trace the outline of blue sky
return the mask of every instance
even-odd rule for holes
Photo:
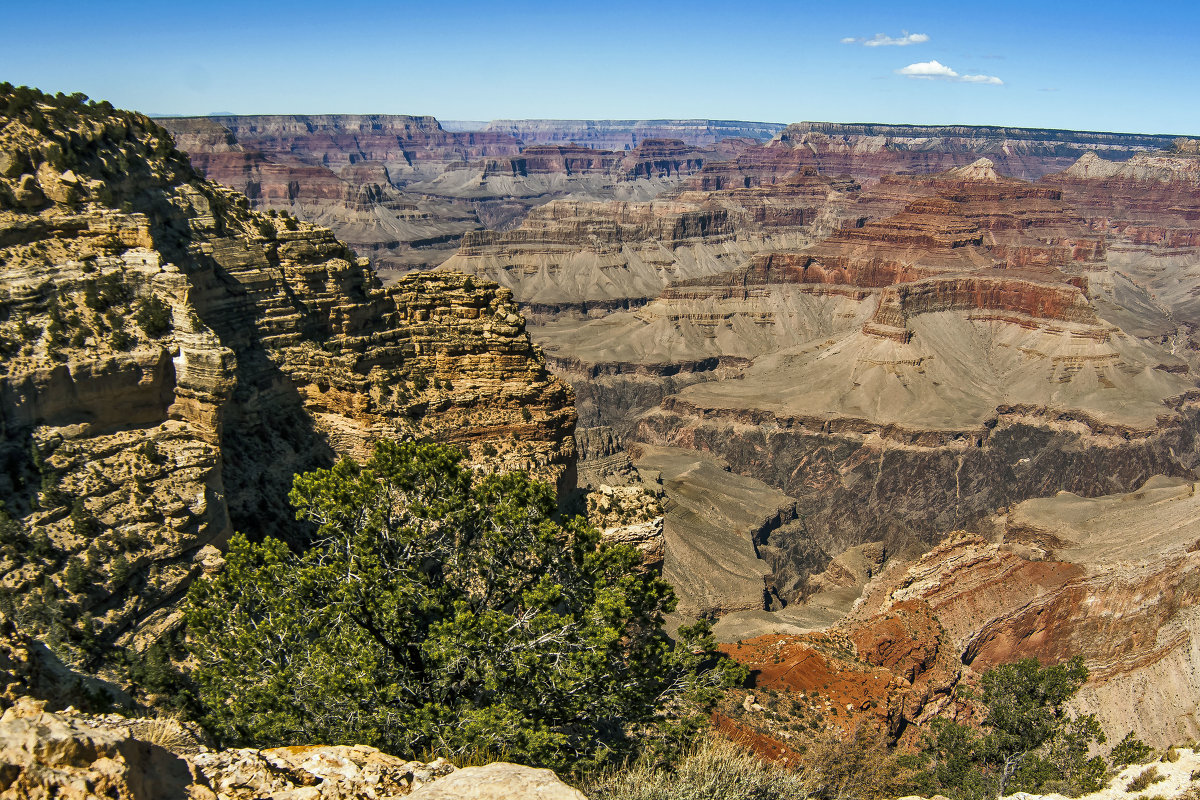
[[[79,91],[152,114],[364,112],[431,114],[443,119],[545,118],[707,118],[776,121],[824,120],[932,124],[989,124],[1200,135],[1200,3],[1171,0],[1146,3],[1080,2],[806,2],[735,0],[650,3],[395,2],[117,2],[9,2],[4,49],[0,49],[0,79],[54,91]],[[886,43],[868,45],[880,33]]]

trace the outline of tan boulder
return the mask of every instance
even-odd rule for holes
[[[502,762],[497,762],[486,766],[465,768],[414,792],[409,796],[414,800],[587,800],[584,794],[564,783],[550,769],[539,769]]]

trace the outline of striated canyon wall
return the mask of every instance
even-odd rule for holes
[[[411,275],[385,289],[367,265],[328,231],[287,216],[251,212],[247,198],[199,178],[163,128],[143,117],[98,105],[42,103],[7,116],[0,131],[0,346],[5,350],[0,385],[0,494],[4,499],[1,581],[6,604],[26,626],[83,658],[95,642],[148,643],[173,622],[175,602],[195,575],[220,563],[218,551],[232,531],[302,538],[285,497],[293,474],[347,455],[362,458],[378,438],[423,438],[460,444],[474,465],[529,471],[552,482],[572,480],[574,414],[570,389],[549,374],[507,289],[459,274]]]

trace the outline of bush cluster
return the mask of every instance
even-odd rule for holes
[[[669,736],[687,736],[703,716],[665,713],[685,695],[701,707],[715,701],[722,687],[742,682],[744,670],[717,654],[706,624],[681,629],[673,647],[662,626],[675,601],[668,583],[640,569],[641,555],[631,546],[601,546],[599,535],[579,518],[558,519],[553,489],[520,473],[477,477],[454,448],[431,444],[381,442],[363,466],[346,459],[330,469],[297,476],[291,498],[299,517],[317,526],[316,540],[299,555],[272,538],[257,544],[235,536],[222,572],[192,585],[186,615],[196,685],[209,728],[228,744],[367,743],[395,753],[429,752],[462,759],[474,751],[496,753],[527,763],[579,769],[631,751],[654,730]]]

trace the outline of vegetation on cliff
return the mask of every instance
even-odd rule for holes
[[[926,794],[944,794],[965,800],[1002,796],[1017,791],[1036,793],[1056,792],[1074,797],[1103,788],[1108,766],[1100,756],[1088,756],[1093,744],[1104,744],[1105,736],[1093,715],[1071,715],[1065,706],[1085,682],[1088,672],[1080,657],[1066,663],[1043,667],[1036,659],[1026,659],[987,670],[980,678],[981,699],[987,710],[981,729],[943,719],[935,720],[925,736],[920,758],[925,767],[913,777],[914,788]]]
[[[654,721],[687,728],[688,722],[663,710],[685,694],[703,699],[744,677],[744,671],[719,656],[705,625],[682,629],[673,648],[663,631],[664,615],[675,607],[671,587],[656,575],[640,570],[641,555],[631,546],[600,546],[598,534],[577,518],[558,522],[553,489],[518,472],[477,478],[458,451],[442,445],[384,442],[362,466],[350,460],[297,477],[291,498],[299,517],[319,526],[314,545],[298,555],[273,538],[257,544],[235,537],[222,572],[193,584],[186,615],[198,689],[210,728],[227,742],[264,745],[312,741],[371,744],[393,752],[433,752],[454,757],[486,751],[524,762],[577,768],[629,749]]]
[[[140,700],[160,702],[173,686],[168,664],[179,655],[180,604],[194,577],[215,567],[234,529],[257,539],[270,533],[301,548],[312,526],[294,521],[286,497],[295,473],[332,465],[342,454],[365,458],[376,439],[458,441],[468,458],[553,481],[564,473],[571,457],[574,416],[570,390],[548,373],[506,291],[455,274],[408,275],[389,288],[332,233],[292,216],[253,212],[246,197],[200,179],[164,129],[142,115],[74,95],[53,95],[0,82],[0,611],[74,669],[105,676]]]

